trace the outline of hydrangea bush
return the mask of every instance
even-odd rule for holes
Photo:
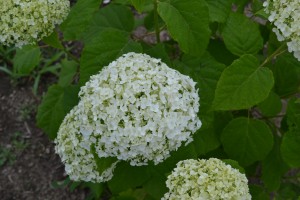
[[[16,73],[19,77],[29,75],[28,81],[35,79],[34,88],[38,91],[38,80],[44,81],[44,74],[49,72],[58,76],[57,82],[49,87],[38,109],[37,123],[56,144],[55,148],[65,166],[65,170],[71,180],[71,188],[79,186],[92,188],[91,198],[98,199],[103,195],[113,200],[126,198],[142,200],[173,199],[172,195],[192,195],[196,199],[218,199],[250,199],[249,193],[252,199],[297,199],[300,195],[300,185],[298,176],[300,161],[299,135],[300,129],[300,115],[299,90],[300,86],[299,37],[299,0],[187,0],[113,0],[109,1],[95,0],[74,0],[69,13],[69,0],[0,0],[0,44],[7,45],[0,48],[0,70],[10,74]],[[231,167],[216,159],[232,160]],[[244,168],[245,175],[239,173],[234,168]],[[23,46],[21,50],[6,46]],[[198,181],[197,177],[207,177]]]
[[[67,0],[0,0],[0,11],[1,15],[0,20],[0,43],[7,45],[14,45],[20,47],[29,44],[34,44],[38,41],[52,33],[55,26],[61,24],[67,16],[69,12],[70,2]]]
[[[231,166],[226,164],[220,160],[215,158],[211,158],[207,160],[202,159],[196,160],[191,159],[178,162],[176,167],[168,177],[166,184],[169,189],[169,192],[165,194],[163,200],[192,199],[192,200],[201,199],[212,199],[216,200],[227,199],[250,200],[251,198],[250,193],[249,195],[248,181],[245,175],[240,173],[237,169],[232,168]]]

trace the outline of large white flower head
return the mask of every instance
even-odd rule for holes
[[[168,177],[166,184],[169,189],[169,192],[165,194],[162,200],[176,200],[180,199],[201,200],[221,200],[225,199],[232,200],[250,200],[251,198],[250,193],[249,195],[248,181],[245,175],[240,173],[237,169],[232,168],[231,166],[226,164],[220,160],[215,158],[212,158],[208,160],[200,159],[202,160],[186,160],[178,162],[176,167],[173,171]]]
[[[300,0],[266,0],[264,3],[265,10],[267,14],[269,14],[268,20],[274,24],[273,32],[276,34],[279,41],[287,41],[287,44],[289,52],[293,52],[294,56],[300,61]]]
[[[81,181],[102,182],[107,181],[111,179],[113,175],[113,171],[117,163],[117,162],[114,163],[109,167],[101,174],[99,173],[93,152],[92,151],[91,143],[95,143],[97,138],[89,137],[88,140],[80,133],[81,121],[79,111],[76,105],[65,118],[62,123],[60,127],[59,131],[55,140],[56,145],[55,148],[56,153],[59,154],[62,161],[65,165],[65,171],[69,176],[71,180],[77,181]]]
[[[0,0],[0,43],[7,45],[14,45],[18,47],[28,44],[33,44],[35,43],[44,37],[49,36],[53,31],[56,25],[61,23],[66,17],[68,15],[70,4],[69,0]]]
[[[116,157],[120,160],[129,161],[132,166],[146,165],[150,160],[157,164],[169,157],[171,151],[175,150],[180,147],[183,143],[187,144],[192,141],[192,134],[201,127],[201,122],[197,115],[199,108],[199,100],[198,91],[195,87],[195,82],[189,77],[181,74],[177,71],[170,68],[160,60],[156,59],[144,54],[129,53],[123,55],[115,61],[111,63],[98,74],[91,77],[89,81],[82,87],[79,94],[81,99],[78,108],[81,113],[81,134],[88,138],[97,138],[95,146],[99,157]]]

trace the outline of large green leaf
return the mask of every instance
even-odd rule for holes
[[[280,98],[277,94],[272,91],[271,91],[266,99],[258,105],[259,110],[261,111],[264,116],[274,116],[280,112],[282,107],[282,103]]]
[[[112,179],[108,182],[108,186],[111,191],[113,194],[117,194],[128,189],[133,188],[140,186],[150,178],[150,174],[147,167],[145,166],[132,166],[127,163],[123,162],[120,162],[117,167],[114,171],[114,175]]]
[[[59,77],[58,84],[61,86],[67,86],[71,84],[73,80],[73,78],[77,71],[78,65],[78,63],[74,61],[70,61],[65,59],[61,61],[61,71]]]
[[[108,28],[112,28],[128,32],[132,31],[134,27],[134,17],[132,12],[129,8],[128,6],[120,5],[116,5],[112,4],[105,7],[96,12],[93,17],[88,27],[86,32],[83,37],[84,37],[85,44],[86,43],[87,43],[95,36],[101,31],[102,31]]]
[[[210,21],[213,22],[219,22],[224,23],[226,20],[230,12],[232,4],[232,0],[206,0],[207,4],[208,4]]]
[[[115,29],[106,29],[98,34],[97,36],[92,39],[92,41],[87,44],[83,50],[80,65],[81,63],[80,70],[80,83],[83,84],[88,80],[90,76],[98,72],[105,66],[123,54],[129,52],[141,52],[142,48],[140,44],[133,41],[129,39],[129,34]]]
[[[226,47],[234,54],[240,56],[244,54],[256,54],[263,46],[263,40],[261,34],[260,34],[258,25],[251,21],[245,16],[241,14],[235,13],[231,13],[228,18],[224,28],[222,32],[222,34]]]
[[[294,97],[289,100],[287,110],[287,122],[290,130],[300,131],[300,102],[299,98]]]
[[[281,183],[281,179],[284,174],[288,169],[287,165],[283,160],[280,153],[280,141],[278,137],[275,137],[275,142],[272,150],[266,158],[262,163],[262,179],[265,185],[270,191],[274,191],[279,189]]]
[[[77,40],[81,38],[93,15],[95,11],[99,9],[102,0],[78,0],[77,2],[72,8],[67,18],[61,25],[61,29],[63,32],[65,41],[66,40]]]
[[[156,170],[155,171],[155,167],[147,167],[149,168],[150,176],[151,177],[147,182],[143,184],[143,188],[147,191],[147,193],[156,199],[161,199],[163,196],[168,190],[165,183],[167,179],[167,177],[166,175],[161,173]]]
[[[172,0],[164,2],[158,2],[158,12],[161,17],[165,22],[167,26],[169,32],[173,39],[177,41],[180,47],[184,52],[192,55],[199,56],[203,53],[206,48],[209,41],[210,34],[209,23],[209,17],[208,8],[204,0],[191,0],[187,1],[179,0]]]
[[[59,39],[59,38],[58,34],[56,30],[54,30],[51,35],[47,36],[48,37],[43,38],[43,42],[53,47],[58,49],[62,49],[64,48]]]
[[[78,103],[78,96],[79,88],[74,86],[62,87],[58,85],[54,85],[49,88],[40,105],[38,109],[37,118],[37,125],[44,130],[44,132],[48,135],[50,139],[54,139],[56,136],[60,125],[65,116],[70,110],[72,107]]]
[[[291,54],[287,53],[278,57],[275,61],[274,65],[270,66],[274,74],[275,84],[274,88],[277,94],[281,96],[287,96],[293,94],[297,92],[299,87],[300,87],[300,62],[296,59]]]
[[[154,46],[150,46],[144,45],[143,48],[143,52],[148,55],[155,58],[159,58],[160,59],[170,67],[172,66],[171,60],[170,60],[169,56],[166,51],[165,46],[163,43],[159,43]]]
[[[233,62],[228,68],[224,70],[221,76],[216,89],[215,97],[213,103],[214,109],[219,110],[231,110],[246,109],[259,103],[266,99],[272,88],[274,83],[272,71],[267,68],[263,67],[259,67],[259,62],[254,56],[250,55],[244,55],[239,59]]]
[[[182,62],[177,64],[177,69],[184,74],[189,75],[193,80],[197,82],[197,86],[199,89],[200,103],[200,107],[199,116],[202,122],[202,129],[205,129],[211,122],[213,117],[213,113],[211,107],[214,96],[217,83],[222,72],[226,66],[218,62],[208,53],[204,53],[202,57],[197,57],[185,54],[182,58]]]
[[[145,9],[145,8],[150,7],[151,4],[153,4],[153,1],[151,0],[131,0],[131,2],[132,4],[139,13],[143,12]]]
[[[281,147],[281,153],[284,160],[287,163],[292,167],[300,167],[300,135],[299,130],[297,131],[292,131],[285,133],[283,139]]]
[[[99,174],[101,174],[106,170],[112,166],[112,164],[113,164],[119,160],[115,157],[101,157],[100,159],[96,151],[95,146],[93,143],[91,146],[91,151],[92,153],[97,166],[97,171],[98,169]]]
[[[20,49],[17,49],[16,54],[13,60],[14,68],[15,72],[20,75],[29,75],[32,70],[39,64],[41,55],[40,48],[37,46],[27,45],[29,46],[24,46]]]
[[[257,120],[240,117],[242,118],[237,118],[231,121],[224,129],[221,136],[221,141],[223,145],[225,151],[232,159],[236,160],[243,166],[248,166],[256,161],[263,160],[268,154],[272,148],[273,144],[273,137],[272,133],[269,128],[264,122]]]

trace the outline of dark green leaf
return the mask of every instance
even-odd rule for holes
[[[274,65],[270,66],[274,74],[275,84],[274,88],[276,93],[280,95],[281,96],[285,96],[293,94],[297,92],[300,85],[300,70],[299,72],[300,66],[300,62],[296,59],[290,54],[283,54],[276,59]]]
[[[262,163],[262,179],[265,185],[268,189],[270,191],[275,191],[279,189],[281,183],[281,179],[284,174],[288,169],[287,165],[283,160],[280,153],[280,141],[278,137],[275,137],[275,142],[272,150],[266,158]]]
[[[210,21],[213,22],[219,22],[224,23],[228,17],[230,10],[231,12],[232,0],[206,0],[207,4],[208,4]]]
[[[101,9],[95,13],[87,29],[87,31],[84,36],[84,40],[87,44],[92,38],[96,36],[102,31],[108,28],[112,28],[123,31],[130,32],[133,30],[134,24],[134,17],[132,12],[129,8],[128,6],[120,5],[116,5],[112,4]]]
[[[149,167],[150,174],[151,178],[144,184],[143,185],[144,188],[148,193],[150,195],[156,199],[161,199],[163,196],[168,190],[165,183],[167,179],[167,176],[164,175],[155,170],[155,167]]]
[[[113,194],[117,194],[128,189],[133,188],[140,186],[150,178],[150,175],[148,170],[146,166],[132,166],[127,163],[123,162],[120,162],[114,172],[114,176],[113,177],[108,183],[109,188]]]
[[[53,47],[58,49],[62,49],[64,48],[59,39],[59,38],[58,34],[56,30],[54,30],[52,34],[47,37],[43,38],[43,42]]]
[[[60,125],[65,116],[74,105],[78,102],[77,98],[78,91],[78,87],[71,86],[64,88],[58,85],[54,85],[49,88],[40,105],[38,109],[37,118],[37,125],[44,130],[47,135],[48,135],[51,140],[55,138]]]
[[[263,46],[263,40],[261,35],[260,34],[259,30],[258,25],[251,21],[245,16],[241,14],[235,13],[231,13],[228,18],[225,26],[222,32],[222,36],[223,36],[226,47],[234,54],[240,56],[244,54],[256,54]]]
[[[187,1],[177,0],[172,0],[164,2],[158,2],[158,12],[161,17],[165,22],[167,26],[169,32],[173,39],[178,42],[180,47],[184,52],[192,55],[199,56],[203,54],[208,44],[210,35],[209,22],[209,17],[208,8],[204,0],[191,0]]]
[[[211,126],[208,128],[203,130],[201,129],[194,134],[194,141],[193,143],[198,154],[199,155],[203,155],[219,147],[220,146],[220,142],[218,136],[215,132],[215,130],[213,126]]]
[[[300,167],[300,135],[299,130],[297,131],[292,131],[285,133],[283,139],[281,147],[281,152],[283,159],[286,163],[292,167]]]
[[[224,129],[221,136],[221,141],[223,145],[225,151],[232,159],[236,160],[243,166],[248,166],[256,161],[263,160],[268,154],[272,148],[273,144],[273,137],[272,133],[269,128],[264,122],[257,120],[240,117],[242,118],[237,118],[231,121]]]
[[[91,153],[92,153],[97,166],[97,171],[98,169],[99,174],[101,174],[106,170],[112,166],[112,164],[113,164],[119,160],[115,157],[103,157],[99,158],[96,151],[95,146],[93,143],[91,146]]]
[[[289,100],[287,110],[287,122],[290,130],[300,131],[300,103],[299,98],[294,97]]]
[[[61,86],[66,86],[70,85],[73,80],[73,78],[77,71],[78,63],[77,63],[74,61],[69,61],[65,59],[61,61],[61,67],[62,65],[61,71],[59,77],[58,84]]]
[[[280,112],[282,107],[282,105],[280,97],[275,93],[271,91],[266,99],[258,105],[259,110],[261,111],[264,116],[274,116]]]
[[[217,86],[214,100],[213,105],[216,110],[233,110],[246,109],[259,103],[266,99],[273,86],[274,82],[272,72],[267,68],[259,67],[259,62],[254,56],[250,55],[244,55],[239,59],[233,62],[231,66],[224,70],[221,76]]]
[[[239,170],[240,173],[245,173],[245,171],[243,167],[241,167],[237,161],[229,159],[222,159],[223,162],[238,170]]]
[[[265,190],[261,187],[257,185],[250,185],[249,190],[250,188],[250,193],[253,200],[270,200],[270,198],[266,191],[263,191]]]
[[[158,44],[150,47],[151,46],[143,46],[144,52],[145,53],[152,57],[161,59],[164,63],[165,63],[170,67],[172,66],[171,61],[165,49],[165,45],[161,43]]]
[[[142,48],[140,44],[133,41],[129,39],[129,34],[118,30],[112,29],[107,29],[104,31],[100,32],[97,36],[93,38],[91,42],[87,44],[83,50],[80,66],[80,83],[83,84],[88,80],[91,75],[95,74],[101,70],[105,66],[123,54],[129,52],[141,52]]]
[[[77,40],[81,38],[92,17],[94,13],[94,12],[98,10],[101,4],[102,0],[78,0],[77,2],[72,8],[67,18],[61,25],[61,29],[63,32],[65,41],[66,40]]]
[[[17,49],[16,54],[13,60],[14,68],[15,72],[20,75],[29,75],[34,68],[39,64],[41,55],[40,49],[38,46],[26,45],[28,46],[24,46],[20,49]]]
[[[153,4],[153,1],[151,0],[131,0],[132,5],[133,5],[138,12],[141,13],[145,10],[145,8],[149,7],[149,5]]]

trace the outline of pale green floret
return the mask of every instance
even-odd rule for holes
[[[0,0],[0,43],[7,45],[14,45],[18,47],[29,44],[33,44],[45,37],[50,35],[53,31],[56,25],[60,25],[67,16],[69,12],[70,6],[69,0]]]
[[[220,160],[215,158],[212,158],[208,160],[200,159],[202,160],[186,160],[178,162],[176,167],[173,171],[168,177],[166,184],[169,189],[169,192],[165,194],[162,200],[177,200],[181,199],[188,200],[249,200],[251,199],[250,193],[249,195],[248,181],[245,175],[240,173],[237,169],[232,168],[231,166],[226,164]]]
[[[59,129],[55,143],[56,143],[55,150],[60,157],[62,161],[65,165],[65,171],[69,176],[71,180],[78,181],[104,182],[110,180],[113,175],[113,171],[117,163],[118,162],[114,163],[107,169],[101,174],[97,171],[97,165],[94,158],[93,154],[91,151],[91,146],[93,138],[88,139],[83,137],[80,133],[81,122],[79,111],[76,105],[65,118],[62,123]]]
[[[276,34],[279,41],[287,41],[288,51],[293,52],[294,56],[300,61],[300,0],[267,0],[264,2],[265,12],[269,15],[268,20],[274,24],[273,32]]]

